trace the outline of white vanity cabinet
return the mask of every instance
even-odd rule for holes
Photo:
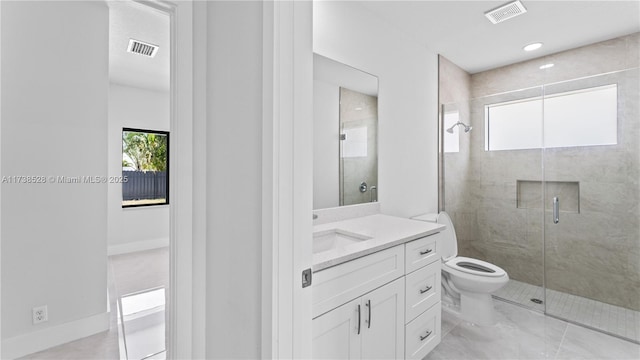
[[[405,244],[406,258],[406,295],[405,359],[423,359],[441,340],[441,265],[438,250],[441,234],[437,233]]]
[[[348,261],[314,273],[312,293],[312,333],[313,359],[423,359],[440,341],[440,322],[441,268],[437,249],[440,234],[428,236]]]
[[[400,278],[394,281],[322,315],[312,320],[313,345],[313,357],[319,359],[403,359],[404,352],[404,278]]]

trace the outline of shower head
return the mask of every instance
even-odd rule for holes
[[[456,126],[460,125],[464,127],[464,132],[467,133],[471,131],[473,126],[467,125],[459,121],[458,122],[451,126],[450,128],[446,129],[447,132],[453,134],[453,130]]]

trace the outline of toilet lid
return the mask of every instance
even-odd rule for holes
[[[444,266],[466,273],[473,274],[478,276],[495,277],[500,277],[506,274],[505,270],[493,264],[477,259],[465,257],[458,257],[445,262]]]
[[[440,246],[441,251],[442,259],[447,260],[454,258],[458,255],[457,239],[454,227],[449,215],[443,211],[438,214],[437,221],[438,224],[446,225],[446,229],[441,232],[443,236],[443,240]]]

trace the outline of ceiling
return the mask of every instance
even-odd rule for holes
[[[442,55],[470,73],[474,73],[570,49],[640,31],[640,0],[624,1],[550,1],[522,0],[528,11],[522,15],[494,25],[483,14],[508,1],[423,1],[361,1],[360,4],[385,22],[433,51]],[[109,62],[110,80],[115,83],[161,91],[168,91],[170,82],[169,49],[169,16],[133,1],[110,1],[110,57]],[[150,58],[126,52],[130,37],[161,46],[155,58]],[[534,42],[545,43],[541,49],[531,52],[522,51],[523,46]]]
[[[440,54],[470,73],[474,73],[551,54],[640,31],[640,1],[545,1],[521,0],[528,11],[524,14],[494,25],[483,14],[510,1],[426,1],[363,1],[359,3],[390,25],[433,51]],[[526,44],[542,41],[543,47],[536,51],[526,52],[522,49]]]
[[[159,91],[168,91],[170,83],[170,62],[169,49],[170,27],[169,16],[150,7],[131,1],[109,1],[110,26],[109,35],[109,77],[111,82],[119,84]],[[130,38],[159,46],[159,50],[154,58],[139,55],[127,52],[128,43]]]

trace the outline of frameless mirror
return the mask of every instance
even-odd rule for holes
[[[378,78],[370,74],[314,53],[314,174],[313,207],[317,209],[374,202],[378,200],[378,151],[377,147],[378,115],[377,105],[378,101]]]

